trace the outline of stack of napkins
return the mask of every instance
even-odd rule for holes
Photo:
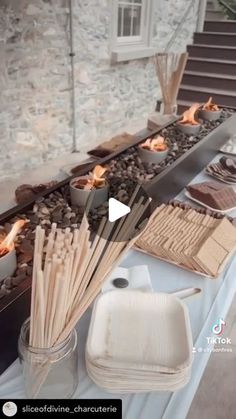
[[[117,289],[119,289],[119,280],[122,279],[125,281],[123,286],[120,286],[120,288],[124,288],[124,290],[133,289],[138,289],[145,292],[153,290],[149,273],[148,266],[144,265],[139,265],[129,268],[118,267],[114,269],[105,282],[102,289],[102,292],[105,292]]]
[[[236,155],[236,134],[235,134],[220,148],[220,151],[233,155]]]
[[[192,339],[188,311],[186,307],[177,297],[168,294],[143,292],[136,290],[127,291],[111,291],[100,295],[95,303],[92,315],[86,347],[86,362],[88,374],[97,385],[112,393],[126,393],[158,391],[174,391],[183,387],[190,379],[192,360]]]

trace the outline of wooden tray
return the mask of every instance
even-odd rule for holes
[[[163,261],[171,264],[177,267],[185,270],[192,273],[211,279],[217,279],[221,273],[222,273],[232,257],[234,255],[236,248],[228,255],[221,266],[221,267],[216,276],[212,276],[203,272],[192,269],[182,264],[157,256],[155,253],[149,252],[140,248],[137,246],[133,246],[133,249],[137,251],[141,252],[147,255]]]

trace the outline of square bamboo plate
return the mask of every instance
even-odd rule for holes
[[[86,347],[86,355],[102,367],[114,369],[127,369],[132,372],[136,370],[148,373],[177,373],[189,368],[192,362],[192,349],[193,345],[188,311],[186,306],[176,297],[170,294],[158,293],[143,293],[139,291],[130,290],[125,293],[121,291],[113,291],[101,294],[95,303],[92,315]]]

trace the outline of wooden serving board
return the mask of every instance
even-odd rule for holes
[[[210,275],[203,272],[192,269],[182,264],[157,256],[154,252],[152,253],[138,247],[139,246],[134,245],[133,248],[135,250],[143,253],[147,255],[163,261],[171,264],[177,266],[175,267],[181,268],[189,272],[194,273],[201,276],[211,279],[217,279],[219,276],[224,270],[226,266],[230,260],[234,253],[236,249],[236,246],[234,250],[234,251],[228,254],[228,255],[221,266],[221,267],[216,276],[210,276]]]

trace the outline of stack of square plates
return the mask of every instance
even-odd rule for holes
[[[225,153],[236,156],[236,134],[234,134],[220,149],[221,152]]]
[[[192,359],[192,350],[193,346],[188,311],[182,301],[173,295],[157,293],[145,293],[135,290],[127,291],[111,291],[101,295],[95,303],[92,315],[86,347],[86,362],[88,374],[97,385],[113,393],[161,391],[175,391],[186,385],[190,378]]]

